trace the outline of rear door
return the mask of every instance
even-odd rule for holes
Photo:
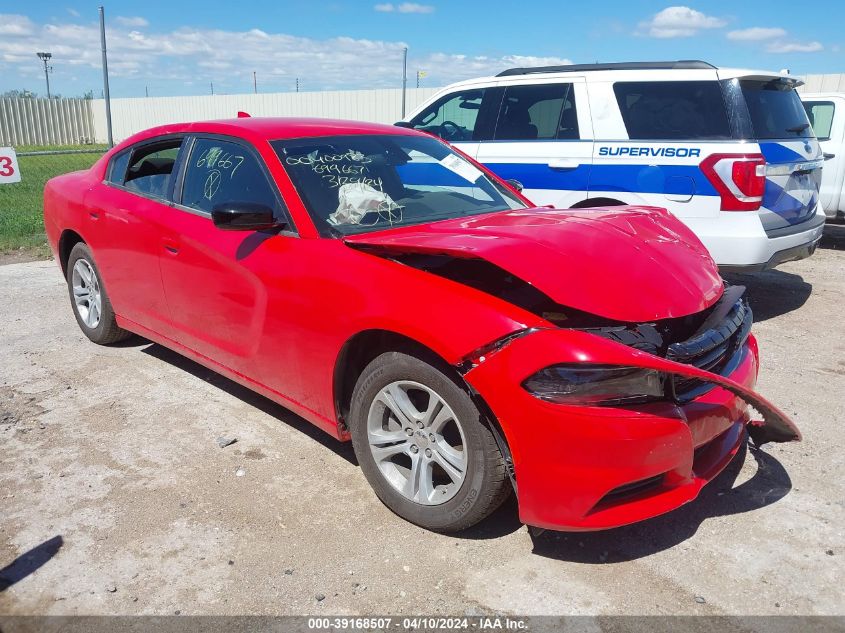
[[[560,80],[504,85],[500,87],[502,94],[492,138],[480,142],[476,159],[504,179],[515,179],[524,186],[523,194],[538,204],[549,204],[559,208],[567,208],[584,199],[588,188],[593,149],[593,136],[583,78],[574,77]]]
[[[162,285],[157,246],[161,238],[161,219],[170,209],[168,200],[171,189],[175,161],[183,141],[182,136],[170,136],[151,139],[135,145],[112,157],[103,183],[92,188],[86,196],[85,203],[92,223],[99,230],[89,238],[104,278],[111,301],[118,315],[166,336],[170,335],[169,317]]]
[[[834,217],[842,204],[841,193],[843,182],[843,172],[845,168],[845,157],[843,157],[843,139],[845,135],[845,100],[833,97],[804,100],[803,104],[809,120],[826,158],[823,168],[820,197],[821,203],[826,213]]]
[[[822,150],[798,95],[793,81],[782,77],[740,78],[739,84],[748,112],[753,136],[758,141],[761,152],[766,161],[766,179],[760,215],[763,227],[769,234],[789,229],[810,219],[815,215],[819,199],[823,160]]]

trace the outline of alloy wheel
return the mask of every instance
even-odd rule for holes
[[[459,490],[466,476],[467,464],[466,442],[461,424],[446,401],[431,388],[415,381],[394,381],[380,390],[371,404],[367,421],[367,432],[369,448],[381,473],[389,483],[407,499],[423,505],[439,505],[452,499]]]
[[[78,259],[74,265],[71,280],[75,309],[86,327],[93,329],[97,327],[100,321],[102,310],[102,296],[98,278],[91,264],[86,259]]]

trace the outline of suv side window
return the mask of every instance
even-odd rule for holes
[[[436,101],[410,121],[413,128],[434,134],[448,141],[453,142],[480,140],[479,135],[480,131],[477,127],[484,97],[487,89],[482,88],[463,91],[447,95]]]
[[[835,108],[834,103],[829,101],[818,101],[814,102],[804,102],[804,107],[813,130],[818,140],[823,141],[830,140],[831,130],[833,123]]]
[[[171,178],[177,156],[183,140],[182,138],[172,138],[166,140],[145,144],[133,150],[131,154],[123,183],[127,189],[143,194],[159,198],[167,198],[170,188]],[[113,167],[113,174],[117,175],[118,164]]]
[[[194,144],[187,162],[181,198],[182,205],[210,214],[213,208],[221,203],[240,202],[261,204],[278,212],[279,206],[276,195],[257,157],[239,143],[209,138],[197,138]]]
[[[571,84],[544,84],[509,86],[505,90],[498,116],[494,140],[575,139],[579,139],[579,134],[573,90]]]
[[[725,104],[719,82],[713,81],[631,82],[618,82],[614,84],[614,91],[630,140],[665,140],[730,139],[731,133]]]

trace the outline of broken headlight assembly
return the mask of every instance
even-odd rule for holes
[[[608,406],[634,404],[664,399],[666,375],[656,370],[625,366],[607,365],[557,364],[546,368],[525,379],[522,384],[523,388],[539,399],[558,404],[593,406]]]

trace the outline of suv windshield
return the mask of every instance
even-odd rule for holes
[[[347,135],[276,141],[272,144],[317,227],[324,236],[337,236],[525,207],[517,197],[437,139],[407,135]]]
[[[770,81],[748,80],[741,80],[740,84],[747,106],[756,139],[773,139],[806,138],[813,136],[813,131],[799,96],[795,90],[792,82],[775,79]]]

